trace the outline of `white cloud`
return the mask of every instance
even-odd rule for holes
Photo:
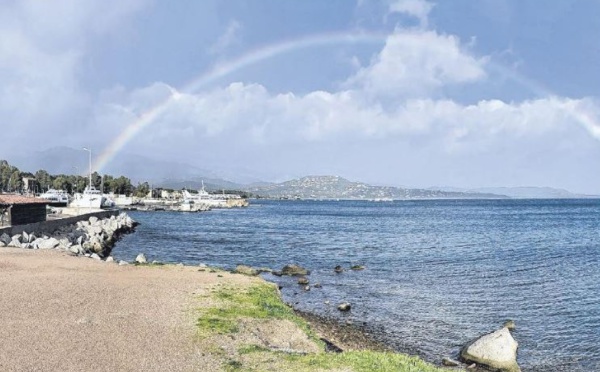
[[[25,0],[0,4],[0,116],[19,130],[9,131],[2,137],[19,141],[27,140],[32,145],[40,145],[58,131],[65,137],[75,129],[81,130],[90,107],[89,94],[81,86],[82,63],[90,43],[96,37],[114,32],[118,24],[142,6],[145,0],[124,0],[107,7],[106,2],[94,0],[60,0],[49,2]],[[30,135],[35,131],[36,136]]]
[[[485,70],[486,58],[476,58],[467,53],[457,37],[450,35],[441,35],[434,31],[409,30],[397,28],[387,39],[383,50],[371,61],[370,65],[359,69],[357,73],[347,81],[346,85],[364,90],[372,95],[382,97],[425,97],[448,85],[470,83],[485,78],[486,74]]]

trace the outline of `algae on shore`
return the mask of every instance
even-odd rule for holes
[[[216,353],[222,357],[224,371],[350,371],[365,372],[370,371],[437,372],[446,370],[427,363],[417,357],[397,353],[365,350],[336,353],[325,353],[325,345],[311,329],[306,321],[294,313],[293,309],[282,301],[276,286],[257,279],[249,287],[235,287],[225,286],[214,289],[208,296],[212,300],[205,302],[213,305],[198,309],[199,315],[197,323],[199,339],[213,343]]]

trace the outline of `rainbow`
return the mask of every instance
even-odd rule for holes
[[[233,60],[215,65],[212,69],[198,76],[178,91],[185,93],[191,93],[196,92],[207,85],[251,65],[291,52],[303,49],[330,45],[351,44],[384,44],[389,34],[369,32],[351,33],[343,32],[312,35],[268,45],[257,48]],[[95,161],[94,168],[100,172],[119,152],[122,148],[166,110],[170,103],[177,99],[178,94],[172,94],[166,99],[142,114],[125,128],[101,153]]]
[[[235,59],[218,64],[204,73],[196,77],[189,83],[182,87],[179,91],[185,93],[194,93],[214,82],[246,67],[288,53],[309,48],[332,45],[349,44],[384,44],[390,35],[386,33],[363,32],[359,33],[338,32],[336,33],[316,34],[259,47]],[[142,114],[125,128],[100,154],[96,159],[94,169],[100,172],[139,132],[155,121],[180,94],[174,91],[169,97]],[[544,97],[552,97],[557,95],[539,83],[497,63],[488,60],[487,66],[523,86],[535,94]],[[566,113],[576,120],[593,137],[600,140],[600,125],[594,118],[592,114],[567,103],[562,106]]]

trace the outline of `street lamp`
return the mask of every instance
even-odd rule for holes
[[[92,153],[91,149],[85,148],[85,147],[82,149],[89,152],[89,189],[89,193],[88,197],[89,201],[89,207],[91,213],[92,203],[91,193],[92,187],[92,163],[91,159]],[[85,194],[85,189],[84,191],[84,196]]]
[[[85,147],[82,149],[89,152],[89,190],[91,190],[92,186],[92,163],[91,156],[92,158],[92,153],[91,149],[85,148]]]

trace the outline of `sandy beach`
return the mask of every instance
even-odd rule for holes
[[[219,370],[221,361],[204,352],[202,344],[194,341],[195,323],[194,309],[197,296],[222,281],[245,286],[256,278],[224,273],[199,272],[197,267],[164,266],[160,268],[125,266],[79,257],[71,257],[59,251],[3,248],[0,252],[0,337],[2,344],[0,355],[0,371],[154,371]]]
[[[60,250],[32,250],[13,248],[1,248],[0,253],[0,337],[2,344],[0,355],[0,370],[5,371],[272,371],[438,371],[438,369],[416,358],[383,351],[384,347],[372,341],[358,330],[304,314],[302,319],[281,301],[274,286],[260,278],[195,266],[171,265],[121,265],[84,257],[74,257]],[[323,338],[342,348],[345,353],[327,353]]]

